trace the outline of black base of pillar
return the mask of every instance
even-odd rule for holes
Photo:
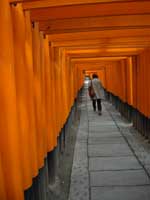
[[[58,147],[56,147],[53,151],[48,153],[48,158],[47,156],[48,160],[48,170],[49,184],[51,185],[55,183],[56,176],[58,169]]]
[[[28,200],[36,200],[34,192],[34,190],[33,186],[24,192],[24,196],[25,198],[23,199]]]
[[[39,173],[37,177],[33,178],[33,183],[31,187],[27,190],[24,193],[25,200],[47,200],[47,196],[48,180],[47,162],[45,159],[45,163],[44,167],[39,170]]]
[[[74,105],[71,110],[68,118],[64,126],[61,131],[59,138],[58,136],[57,147],[55,147],[53,151],[49,152],[46,159],[45,160],[44,167],[40,169],[37,177],[33,178],[33,183],[31,187],[24,192],[24,199],[27,200],[47,200],[48,191],[49,185],[53,187],[53,186],[56,182],[56,177],[59,177],[59,167],[60,159],[61,155],[63,155],[67,143],[67,139],[71,130],[71,126],[79,119],[79,112],[78,107],[79,99],[80,98],[76,99]],[[79,93],[80,96],[82,92],[82,88]]]
[[[65,136],[63,135],[65,135],[64,131],[64,127],[61,131],[59,138],[59,147],[60,145],[59,152],[62,154],[64,152],[65,148],[65,141],[64,140]]]

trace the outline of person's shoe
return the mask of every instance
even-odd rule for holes
[[[98,115],[102,115],[101,110],[100,112],[99,110]]]

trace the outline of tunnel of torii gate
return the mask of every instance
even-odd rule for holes
[[[68,121],[73,118],[76,107],[77,100],[83,86],[85,76],[92,76],[93,73],[97,73],[102,82],[106,95],[107,99],[118,103],[117,106],[120,112],[128,119],[133,121],[133,125],[143,134],[145,138],[149,138],[150,134],[149,130],[150,104],[150,89],[149,85],[150,79],[150,0],[144,0],[44,0],[0,0],[0,103],[1,107],[0,122],[0,200],[28,200],[29,197],[25,196],[23,192],[33,189],[32,193],[36,193],[34,200],[46,199],[44,192],[37,191],[32,188],[33,183],[37,183],[38,187],[43,187],[41,178],[44,166],[48,165],[49,181],[51,182],[55,181],[55,151],[60,143],[59,139],[68,125]],[[45,183],[45,192],[47,187]]]

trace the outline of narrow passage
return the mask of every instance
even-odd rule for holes
[[[87,89],[85,88],[82,94],[82,102],[80,106],[81,112],[81,116],[80,123],[77,135],[77,139],[75,147],[74,158],[72,170],[69,200],[142,200],[149,200],[150,198],[150,149],[150,145],[146,143],[136,130],[132,126],[132,124],[125,120],[115,109],[109,102],[103,101],[102,105],[103,109],[102,116],[100,116],[95,112],[93,110],[91,102],[87,94]]]

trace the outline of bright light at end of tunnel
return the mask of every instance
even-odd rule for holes
[[[84,80],[84,83],[85,87],[88,87],[90,79],[87,75]]]

